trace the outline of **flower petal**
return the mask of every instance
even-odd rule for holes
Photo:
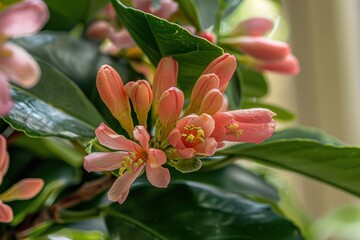
[[[168,140],[171,145],[177,148],[183,148],[185,147],[181,140],[181,134],[179,130],[179,128],[174,128],[170,133],[168,137]]]
[[[298,60],[294,55],[289,54],[287,57],[279,61],[267,61],[256,63],[255,62],[255,67],[260,70],[264,71],[265,70],[279,73],[284,74],[292,75],[296,75],[300,72],[300,68]]]
[[[40,30],[49,18],[49,14],[48,9],[46,5],[43,1],[37,0],[28,0],[11,6],[4,11],[0,15],[0,33],[12,37],[18,37],[30,34],[34,34]]]
[[[147,163],[146,168],[146,174],[149,181],[153,186],[161,188],[166,188],[168,185],[170,181],[170,173],[168,169],[160,166],[155,168],[153,168],[149,165]]]
[[[140,125],[139,125],[135,127],[133,134],[134,134],[134,138],[138,140],[140,143],[140,144],[144,150],[148,150],[149,148],[149,144],[150,136],[145,127]]]
[[[215,152],[218,145],[217,141],[213,138],[206,138],[205,141],[196,145],[196,149],[195,149],[197,154],[202,154],[206,156],[212,156]]]
[[[138,145],[138,144],[133,141],[126,139],[123,135],[119,135],[110,128],[108,127],[103,123],[101,123],[95,132],[97,138],[101,144],[109,148],[116,150],[134,151],[141,146]]]
[[[83,165],[85,170],[89,172],[94,171],[111,171],[117,169],[119,169],[124,156],[130,155],[126,152],[95,152],[86,156],[84,159],[84,163]]]
[[[191,124],[194,124],[194,126],[199,127],[204,131],[204,137],[206,138],[210,136],[213,131],[215,127],[215,122],[211,116],[207,114],[202,114],[199,116],[194,118],[191,122]]]
[[[1,74],[0,76],[0,117],[8,114],[13,106],[13,103],[11,99],[10,92],[10,88],[8,83],[5,79],[1,78]]]
[[[176,149],[180,155],[183,159],[188,159],[194,157],[196,153],[196,150],[193,148],[186,148],[184,149]]]
[[[148,164],[151,168],[155,168],[160,166],[166,163],[167,160],[165,152],[159,149],[150,148],[148,152],[148,159],[147,166]]]
[[[114,202],[118,202],[121,204],[125,201],[129,192],[131,185],[139,175],[140,174],[142,170],[144,165],[143,166],[138,168],[135,172],[130,173],[126,172],[122,175],[116,179],[116,180],[110,189],[107,194],[109,200]]]
[[[13,219],[13,212],[11,208],[7,205],[0,201],[0,222],[7,223],[11,222]]]
[[[10,80],[16,83],[25,88],[29,88],[35,85],[39,80],[41,75],[41,71],[39,66],[32,56],[22,48],[14,44],[6,42],[2,47],[1,51],[5,51],[9,52],[8,56],[0,56],[0,71],[5,73]]]
[[[0,199],[3,201],[24,200],[26,200],[32,198],[38,194],[40,192],[44,185],[44,181],[42,179],[36,178],[28,178],[20,181],[14,185],[9,189],[0,195]]]
[[[7,147],[6,140],[1,134],[0,136],[0,185],[2,182],[3,178],[6,173],[8,169],[9,163],[9,155],[7,151]]]

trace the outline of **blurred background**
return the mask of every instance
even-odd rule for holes
[[[278,75],[269,75],[271,84],[271,93],[268,98],[269,101],[295,111],[298,117],[294,124],[317,127],[351,145],[360,145],[360,51],[359,47],[360,43],[359,25],[360,21],[360,1],[356,0],[303,0],[299,1],[283,0],[285,14],[290,26],[290,42],[293,52],[299,59],[301,67],[301,73],[293,79]],[[304,212],[294,214],[304,226],[309,225],[312,236],[315,240],[328,239],[335,240],[360,239],[359,225],[360,221],[359,199],[341,191],[298,175],[281,172],[277,177],[279,182],[285,178],[291,180],[291,185],[295,186],[295,193],[287,193],[288,187],[284,187],[283,195],[294,195],[291,200],[295,204]],[[333,234],[327,233],[322,233],[321,228],[324,228],[323,232],[338,232]],[[279,128],[284,127],[280,123]],[[332,222],[334,217],[338,219]],[[313,219],[317,220],[314,225]]]

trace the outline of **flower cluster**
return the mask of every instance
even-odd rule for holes
[[[119,135],[103,123],[96,129],[96,136],[100,144],[114,151],[106,152],[95,152],[85,157],[84,168],[88,171],[117,171],[119,177],[108,192],[108,198],[112,201],[123,203],[128,195],[131,184],[141,173],[145,169],[147,177],[151,184],[157,187],[167,187],[170,180],[170,174],[168,169],[161,166],[166,163],[179,169],[177,164],[192,163],[192,159],[199,159],[215,154],[217,148],[223,147],[226,141],[259,143],[272,135],[276,124],[272,118],[275,114],[269,110],[260,108],[243,110],[226,111],[224,96],[224,92],[236,68],[236,60],[234,56],[225,54],[212,61],[198,79],[193,88],[190,100],[184,111],[184,95],[181,90],[176,87],[178,70],[178,63],[171,57],[165,57],[158,63],[152,87],[146,80],[131,81],[124,85],[120,76],[112,67],[105,65],[100,68],[96,82],[100,96],[111,112],[132,139],[127,139],[124,135]],[[156,123],[153,137],[146,131],[153,126],[147,126],[147,118],[150,111],[152,116]],[[134,122],[131,116],[131,104],[136,114],[139,125],[134,127]],[[197,170],[199,165],[190,170]]]
[[[8,223],[12,221],[13,217],[13,212],[10,206],[9,206],[3,202],[8,202],[16,200],[24,200],[32,198],[38,194],[42,188],[44,184],[44,180],[37,178],[28,178],[22,180],[14,185],[6,191],[0,194],[0,222]],[[3,178],[6,173],[8,169],[9,163],[9,156],[6,150],[6,139],[0,134],[0,185],[2,182]]]
[[[8,7],[4,11],[0,13],[0,116],[6,115],[11,109],[13,104],[11,100],[9,85],[8,83],[10,80],[19,85],[26,88],[34,86],[40,78],[40,68],[35,60],[22,48],[14,44],[7,41],[10,38],[15,38],[35,33],[39,31],[48,19],[49,13],[46,4],[40,0],[27,0]]]

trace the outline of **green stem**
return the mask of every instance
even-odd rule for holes
[[[216,16],[215,23],[213,29],[213,31],[218,38],[219,38],[221,29],[221,24],[225,9],[226,9],[226,4],[224,0],[218,0],[218,10]]]
[[[132,224],[139,228],[140,228],[145,231],[152,235],[161,240],[167,240],[167,238],[150,228],[144,224],[135,219],[128,216],[119,212],[112,211],[108,208],[105,208],[103,212],[103,213],[117,217],[124,221]]]

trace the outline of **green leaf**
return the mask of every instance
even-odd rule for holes
[[[263,179],[250,171],[243,168],[238,165],[233,164],[216,170],[208,171],[199,171],[191,173],[183,174],[177,171],[171,172],[171,176],[172,180],[182,180],[199,182],[217,187],[227,191],[241,195],[246,195],[259,197],[273,201],[279,201],[279,196],[277,190]],[[206,161],[203,162],[206,164]]]
[[[68,30],[78,23],[85,23],[93,18],[96,13],[110,1],[106,0],[79,0],[75,1],[69,0],[45,0],[45,1],[49,8],[50,12],[50,18],[48,22],[45,27],[46,29],[59,30]]]
[[[24,89],[14,86],[11,87],[11,94],[14,104],[14,106],[8,116],[4,118],[14,129],[23,131],[28,135],[34,137],[56,136],[71,139],[86,139],[93,138],[95,128],[102,122],[102,118],[94,107],[87,99],[78,87],[61,73],[44,62],[38,59],[42,72],[41,80],[36,86],[31,89]]]
[[[276,214],[267,206],[247,200],[213,187],[189,182],[171,184],[167,189],[160,189],[147,185],[139,185],[131,190],[128,198],[124,204],[114,204],[103,212],[111,239],[135,239],[139,240],[150,239],[195,239],[199,240],[206,239],[224,239],[249,240],[253,239],[270,240],[298,240],[303,239],[297,228],[290,222]]]
[[[236,71],[237,75],[241,82],[242,90],[241,88],[242,92],[241,94],[245,97],[252,97],[259,98],[265,96],[268,92],[268,87],[267,82],[263,74],[259,72],[243,67],[242,68],[240,63],[238,63],[238,66]]]
[[[206,67],[211,61],[223,54],[223,50],[203,39],[195,36],[191,34],[185,29],[176,24],[167,21],[149,14],[127,7],[117,0],[112,0],[119,17],[133,38],[148,57],[152,63],[156,66],[162,57],[167,56],[173,56],[179,63],[179,70],[178,83],[183,91],[189,94],[195,82]]]
[[[61,230],[43,237],[37,238],[37,239],[41,240],[58,239],[62,239],[81,240],[106,240],[110,239],[103,233],[98,231],[88,231],[90,230],[85,231],[81,230],[68,228],[65,228]]]
[[[280,137],[276,136],[274,138],[257,145],[255,144],[238,144],[218,152],[219,155],[224,155],[253,160],[260,163],[274,167],[288,170],[299,173],[329,184],[354,194],[360,196],[360,148],[354,147],[347,147],[341,146],[337,140],[322,133],[309,130],[292,130],[280,133]],[[311,137],[315,140],[303,138],[305,137]],[[282,140],[281,136],[286,138]]]
[[[266,108],[276,113],[277,115],[273,118],[277,120],[287,121],[291,121],[295,119],[296,118],[294,113],[291,112],[278,106],[273,105],[265,103],[260,102],[256,102],[244,101],[243,100],[241,108],[245,109],[250,108]]]

